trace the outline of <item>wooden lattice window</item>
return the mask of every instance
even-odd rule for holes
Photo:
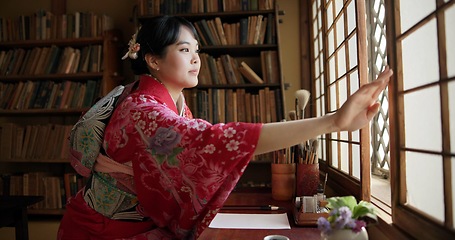
[[[391,153],[391,178],[393,187],[392,216],[395,224],[417,238],[426,239],[454,239],[455,181],[455,29],[452,25],[455,20],[455,5],[453,0],[428,0],[424,1],[404,0],[386,0],[387,11],[393,13],[388,16],[387,27],[389,62],[395,70],[394,79],[389,87],[390,99]]]
[[[333,113],[345,102],[348,96],[358,90],[360,86],[368,81],[367,66],[366,32],[365,23],[365,2],[353,0],[312,0],[311,5],[311,38],[313,46],[312,57],[312,77],[315,111],[317,116]],[[369,165],[369,127],[353,132],[336,132],[321,137],[322,148],[320,154],[325,166],[324,170],[328,172],[331,185],[340,184],[347,194],[352,194],[363,199],[369,199]]]
[[[388,103],[388,90],[387,88],[379,95],[378,100],[381,104],[378,114],[374,118],[371,123],[371,171],[372,175],[371,182],[371,199],[377,206],[390,215],[391,213],[391,192],[389,176],[390,174],[390,136]],[[384,70],[387,64],[387,56],[386,31],[385,16],[389,13],[386,13],[384,0],[366,0],[367,13],[368,45],[369,58],[368,67],[370,79],[376,79],[380,72]]]

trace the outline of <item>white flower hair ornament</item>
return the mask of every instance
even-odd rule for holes
[[[138,58],[138,54],[137,54],[140,49],[140,44],[138,43],[136,43],[136,34],[133,34],[133,35],[128,44],[129,46],[128,51],[122,58],[122,60],[126,59],[128,57],[131,59],[136,59]]]

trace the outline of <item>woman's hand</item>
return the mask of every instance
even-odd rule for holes
[[[326,133],[342,131],[351,131],[356,130],[368,124],[377,112],[380,105],[377,101],[378,96],[386,87],[392,74],[392,70],[387,67],[378,77],[376,80],[363,86],[351,96],[335,114],[326,115],[321,117],[304,119],[293,121],[270,123],[264,124],[255,150],[255,154],[260,154],[284,148],[295,145],[307,140]]]
[[[351,95],[338,111],[334,115],[334,127],[340,131],[353,131],[361,128],[368,124],[378,111],[381,104],[377,100],[378,96],[386,87],[393,73],[393,71],[387,66],[384,71],[380,74],[376,80],[362,86],[352,95]]]

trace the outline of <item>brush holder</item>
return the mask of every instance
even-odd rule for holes
[[[312,196],[317,193],[317,189],[319,184],[319,164],[308,164],[298,163],[296,167],[296,196]]]
[[[272,189],[272,198],[276,200],[280,200],[284,201],[293,199],[295,192],[295,164],[280,164],[272,163],[271,167],[272,177],[272,183],[271,181]]]

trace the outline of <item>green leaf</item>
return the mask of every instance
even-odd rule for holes
[[[163,162],[166,161],[166,155],[155,155],[155,158],[159,165],[162,165]]]
[[[179,161],[178,161],[176,156],[183,151],[183,148],[174,148],[172,153],[169,156],[167,160],[168,165],[171,166],[177,166],[179,165]]]
[[[328,203],[327,207],[331,209],[337,209],[344,206],[348,207],[352,212],[354,208],[357,204],[357,203],[356,199],[352,196],[344,196],[342,197],[334,197],[327,199]]]
[[[366,214],[370,213],[370,209],[366,208],[368,207],[357,205],[359,206],[355,206],[352,212],[352,218],[356,219],[363,216],[368,215]]]
[[[355,210],[354,208],[353,214],[353,218],[367,217],[372,219],[377,220],[376,211],[376,207],[375,209],[374,205],[369,202],[364,201],[360,201]]]

